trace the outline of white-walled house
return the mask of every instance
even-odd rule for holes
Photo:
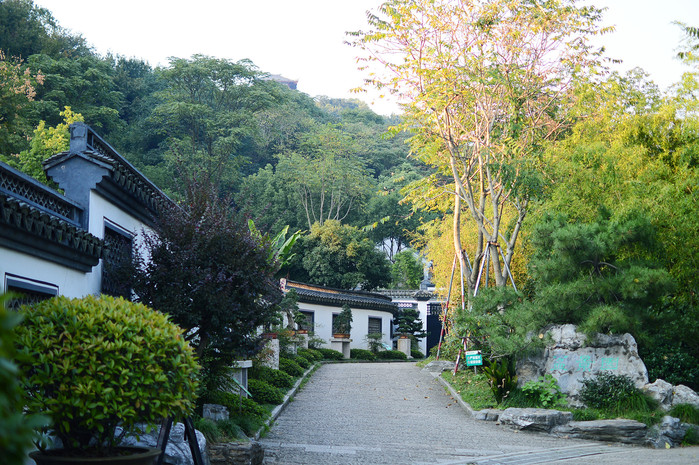
[[[123,293],[112,279],[110,264],[115,264],[131,256],[140,231],[150,226],[160,204],[171,201],[151,182],[84,123],[76,123],[70,126],[70,147],[68,151],[57,154],[45,161],[43,165],[48,178],[56,183],[65,194],[58,192],[0,162],[0,292],[13,291],[24,294],[28,300],[38,300],[60,294],[71,298],[102,293],[116,295]]]
[[[308,325],[299,329],[307,329],[313,332],[315,336],[324,340],[329,349],[331,345],[333,315],[339,314],[345,304],[349,305],[352,311],[353,318],[350,336],[351,341],[350,348],[368,349],[366,335],[372,333],[383,333],[383,344],[391,346],[392,342],[393,320],[399,308],[387,297],[381,294],[362,291],[356,291],[342,290],[291,281],[284,281],[282,290],[294,289],[298,295],[298,303],[299,309],[306,317]]]

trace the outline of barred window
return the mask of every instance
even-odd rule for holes
[[[17,309],[23,305],[30,305],[50,298],[58,295],[58,287],[52,284],[21,277],[16,275],[6,274],[5,281],[5,290],[10,293],[14,294],[14,298],[9,303],[9,308]]]
[[[369,317],[368,320],[368,334],[378,333],[382,333],[382,320],[381,318],[373,317]]]
[[[129,285],[123,274],[124,267],[131,263],[132,256],[133,242],[132,236],[119,228],[105,222],[104,240],[106,251],[103,261],[101,293],[115,296],[121,296],[128,299],[130,298],[131,290]]]

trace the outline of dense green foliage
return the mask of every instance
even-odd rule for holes
[[[595,378],[583,380],[583,385],[580,391],[580,398],[585,405],[592,408],[611,411],[618,414],[623,412],[632,410],[639,411],[652,411],[656,409],[658,405],[655,401],[637,388],[629,377],[624,375],[617,375],[606,372],[601,372]]]
[[[308,349],[300,348],[297,350],[297,354],[304,357],[309,360],[318,361],[322,360],[323,356],[321,353],[314,349]]]
[[[668,414],[673,417],[680,419],[683,423],[690,423],[695,425],[699,425],[699,409],[696,405],[690,404],[676,404],[669,410]]]
[[[292,359],[288,358],[280,357],[279,362],[279,369],[284,372],[295,378],[302,376],[305,370],[297,363]]]
[[[6,302],[10,299],[10,295],[4,294],[0,296],[0,448],[3,452],[8,465],[19,465],[24,464],[27,450],[32,447],[32,442],[36,437],[35,429],[46,425],[46,419],[35,415],[27,415],[23,414],[24,404],[24,396],[22,392],[18,366],[15,361],[17,357],[17,351],[14,345],[14,328],[21,322],[22,318],[20,314],[12,312],[6,308]]]
[[[296,245],[297,255],[287,270],[292,279],[340,289],[353,289],[360,285],[361,289],[370,290],[388,285],[390,278],[390,266],[385,254],[376,249],[374,243],[369,240],[366,234],[356,227],[340,223],[336,220],[328,220],[323,224],[315,223],[307,235],[300,237]]]
[[[338,351],[332,349],[324,348],[315,349],[322,354],[323,358],[323,359],[330,360],[342,360],[344,357],[342,353]]]
[[[270,404],[277,405],[282,403],[284,398],[284,391],[261,380],[255,379],[248,379],[248,389],[255,401],[260,404]]]
[[[407,355],[401,351],[395,350],[385,350],[383,351],[379,351],[374,354],[377,360],[407,360]]]
[[[118,425],[129,432],[140,422],[154,424],[167,417],[188,415],[193,411],[197,389],[199,369],[192,349],[183,337],[182,330],[165,315],[138,304],[120,298],[88,296],[81,299],[58,297],[20,309],[25,321],[15,330],[23,388],[28,395],[27,412],[45,414],[51,418],[53,431],[66,448],[83,449],[94,447],[102,453],[108,453],[119,438],[114,433]]]
[[[283,297],[274,275],[276,268],[275,262],[270,262],[270,244],[251,235],[244,218],[230,209],[229,203],[220,197],[218,190],[202,175],[197,179],[191,179],[188,186],[186,203],[181,207],[163,207],[153,233],[144,232],[144,247],[149,260],[145,263],[141,254],[135,254],[135,264],[126,274],[136,276],[133,287],[140,301],[171,315],[174,321],[187,330],[187,338],[193,341],[208,373],[214,363],[230,364],[234,357],[246,355],[255,350],[258,342],[257,329],[261,326],[277,323],[279,319],[276,305]]]
[[[517,386],[517,377],[515,374],[515,366],[514,362],[511,358],[499,359],[490,360],[487,365],[482,367],[482,371],[488,379],[489,385],[497,403],[500,404],[507,396],[510,392],[515,390]]]
[[[375,354],[369,350],[363,349],[354,348],[350,350],[350,359],[363,360],[372,361],[376,360]]]
[[[563,395],[557,382],[551,374],[547,374],[541,377],[536,381],[529,381],[523,385],[520,389],[524,396],[529,399],[533,403],[535,407],[554,408],[565,405],[565,395]]]
[[[290,389],[294,383],[294,378],[285,372],[280,370],[260,365],[256,365],[249,372],[249,377],[263,381],[273,386],[283,389]]]
[[[419,316],[419,310],[412,308],[401,309],[397,317],[397,331],[399,334],[412,336],[414,338],[425,338],[427,335],[423,328],[423,323]]]

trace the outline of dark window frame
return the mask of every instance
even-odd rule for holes
[[[9,304],[9,308],[18,308],[23,305],[35,303],[52,298],[59,294],[59,287],[51,283],[37,280],[10,273],[5,273],[4,286],[5,292],[10,292],[20,296],[12,299]]]
[[[117,263],[117,268],[124,261],[130,262],[133,257],[135,235],[123,227],[112,221],[107,218],[103,218],[104,230],[103,239],[106,246],[111,245],[109,241],[119,241],[123,244],[128,244],[128,259],[124,253]],[[126,284],[122,283],[111,274],[112,272],[111,266],[114,264],[109,261],[114,257],[109,256],[105,256],[102,261],[102,269],[100,291],[101,293],[114,296],[120,296],[130,300],[131,296],[131,288],[125,288]]]

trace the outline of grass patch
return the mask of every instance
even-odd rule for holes
[[[487,377],[482,373],[474,373],[469,370],[461,370],[455,375],[450,371],[446,371],[442,373],[442,377],[449,383],[465,402],[469,404],[473,409],[478,410],[486,408],[492,408],[497,406],[495,399],[490,387]]]
[[[679,404],[672,407],[672,408],[668,413],[671,417],[679,418],[682,422],[697,425],[699,425],[699,408],[691,404]]]

